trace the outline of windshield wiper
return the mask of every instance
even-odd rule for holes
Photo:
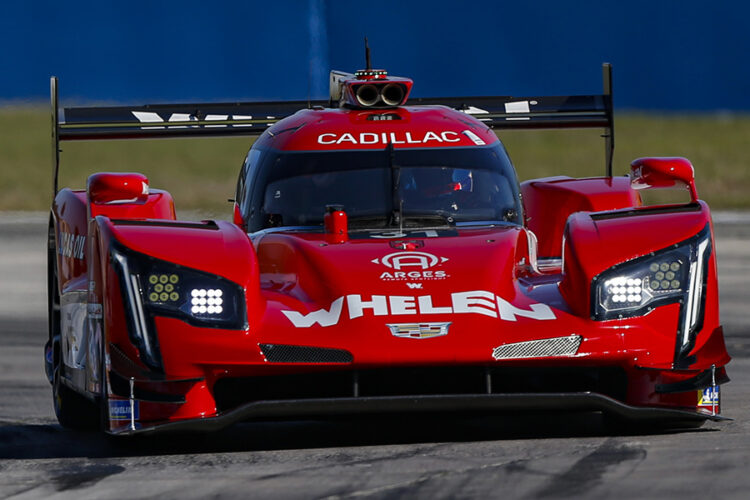
[[[404,225],[409,228],[416,227],[423,227],[427,224],[437,224],[441,226],[455,226],[456,222],[452,214],[449,212],[442,210],[432,210],[428,212],[412,212],[414,213],[403,214],[402,219]]]
[[[361,216],[356,216],[348,217],[349,226],[352,230],[361,229],[382,229],[389,228],[390,226],[388,217],[384,215],[363,215]]]

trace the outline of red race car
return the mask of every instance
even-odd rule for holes
[[[716,258],[709,207],[697,198],[692,165],[683,158],[641,158],[632,163],[629,177],[612,176],[613,125],[610,66],[605,64],[603,95],[516,98],[504,97],[413,99],[406,104],[413,82],[369,68],[352,74],[332,71],[329,101],[58,108],[57,80],[52,78],[54,197],[49,226],[49,337],[44,356],[58,419],[67,428],[102,428],[112,434],[218,429],[238,421],[371,412],[450,412],[561,411],[600,412],[610,420],[652,425],[695,426],[720,419],[719,385],[728,381],[725,365],[729,362],[719,318]],[[177,221],[170,193],[150,187],[146,176],[135,173],[99,173],[89,176],[85,190],[58,189],[59,141],[237,135],[257,135],[239,175],[232,221]],[[606,176],[582,179],[558,177],[519,182],[495,128],[593,127],[605,129]],[[640,189],[684,187],[686,203],[644,206]]]

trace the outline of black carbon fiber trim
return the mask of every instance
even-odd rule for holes
[[[606,220],[637,216],[656,215],[687,212],[697,212],[701,211],[701,204],[693,202],[684,205],[680,205],[630,208],[626,209],[591,213],[590,218],[596,221],[601,220]]]
[[[305,346],[270,344],[258,344],[267,361],[277,363],[350,363],[354,360],[352,354],[346,350]]]
[[[215,221],[209,220],[200,222],[182,221],[158,220],[142,220],[120,219],[112,219],[112,223],[117,226],[141,226],[164,227],[173,227],[193,229],[197,229],[218,230],[219,228]]]
[[[669,424],[674,428],[684,427],[689,428],[698,426],[704,421],[722,421],[733,420],[722,416],[687,410],[655,407],[635,407],[603,395],[589,392],[577,393],[568,393],[440,395],[388,397],[348,398],[330,398],[282,401],[262,401],[252,402],[214,417],[192,419],[160,424],[148,424],[137,430],[126,428],[109,432],[120,435],[149,434],[169,432],[216,431],[236,423],[249,420],[265,420],[283,418],[298,418],[337,415],[350,415],[409,412],[413,413],[442,411],[461,412],[483,411],[487,412],[544,411],[602,412],[636,423]]]

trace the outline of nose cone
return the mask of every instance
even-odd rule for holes
[[[324,305],[339,297],[350,294],[371,295],[375,294],[390,295],[429,294],[437,297],[465,290],[486,290],[512,301],[515,295],[514,278],[518,262],[525,254],[525,241],[522,229],[516,226],[490,229],[454,230],[447,236],[434,237],[435,231],[426,231],[423,237],[417,236],[384,238],[371,236],[351,239],[341,244],[329,244],[322,234],[273,234],[265,236],[258,245],[262,287],[283,292],[303,300],[318,302]],[[519,253],[519,245],[524,245],[523,251]]]
[[[268,328],[270,343],[317,346],[343,349],[352,354],[354,361],[365,365],[463,362],[478,363],[492,360],[492,349],[506,342],[539,337],[548,320],[557,317],[550,308],[525,296],[516,279],[517,271],[528,257],[525,230],[515,227],[429,231],[420,236],[381,238],[368,235],[337,244],[326,244],[324,234],[268,234],[258,245],[262,285],[268,292],[269,304],[276,309],[266,316],[274,325]]]

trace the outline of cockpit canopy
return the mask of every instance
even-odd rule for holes
[[[270,149],[254,149],[249,153],[238,187],[238,202],[249,231],[281,226],[322,226],[327,205],[342,205],[348,216],[350,229],[380,229],[400,224],[407,228],[416,227],[486,223],[522,223],[521,206],[517,178],[506,152],[500,143],[484,147],[425,149],[394,149],[347,151],[281,151]]]

